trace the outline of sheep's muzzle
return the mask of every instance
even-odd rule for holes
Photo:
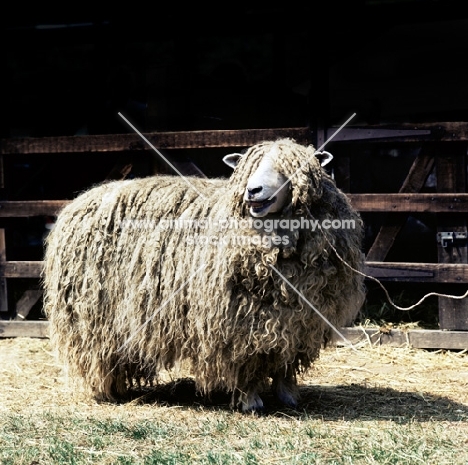
[[[277,201],[277,197],[276,196],[270,199],[269,198],[264,200],[246,200],[246,202],[247,206],[251,209],[253,213],[258,214],[262,212],[272,205]]]

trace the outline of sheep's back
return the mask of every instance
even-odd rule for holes
[[[95,187],[81,194],[60,212],[55,226],[47,238],[43,277],[44,289],[44,308],[51,325],[51,339],[64,360],[81,366],[76,371],[88,372],[96,359],[112,361],[119,347],[128,343],[130,348],[127,359],[136,356],[136,352],[143,351],[149,328],[145,324],[155,317],[154,313],[187,277],[184,267],[197,265],[182,244],[177,244],[183,231],[158,227],[159,221],[189,215],[193,217],[206,214],[207,200],[216,191],[222,190],[223,180],[190,179],[191,186],[179,177],[158,176],[144,179],[112,182]],[[175,326],[172,331],[177,331],[181,315],[174,315]],[[160,351],[170,351],[169,342]],[[167,328],[159,327],[163,333]]]

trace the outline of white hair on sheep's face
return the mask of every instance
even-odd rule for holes
[[[275,166],[274,159],[278,152],[278,146],[275,144],[264,156],[256,170],[248,180],[243,199],[249,208],[250,215],[254,217],[263,217],[271,213],[280,212],[286,203],[289,193],[288,179],[285,175],[277,170]]]
[[[284,173],[279,170],[277,160],[280,153],[280,148],[277,142],[270,149],[262,158],[259,165],[252,175],[248,179],[245,189],[243,199],[245,203],[249,208],[249,212],[252,217],[264,217],[271,213],[276,213],[281,212],[290,199],[290,178]],[[329,163],[334,157],[328,152],[314,152],[313,156],[317,158],[322,167]],[[234,169],[243,155],[236,153],[225,156],[223,160],[226,164]]]

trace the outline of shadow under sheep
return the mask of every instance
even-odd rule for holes
[[[321,418],[326,421],[371,420],[381,419],[403,423],[413,421],[459,421],[468,422],[468,406],[456,402],[443,396],[407,391],[400,391],[389,388],[367,387],[359,384],[329,386],[313,385],[303,385],[299,387],[301,399],[297,409],[287,408],[276,399],[271,392],[265,391],[262,395],[265,407],[258,415],[279,416],[287,416],[299,419]],[[214,391],[209,397],[200,395],[196,390],[194,381],[189,378],[184,378],[145,389],[131,390],[130,400],[137,403],[150,404],[154,403],[171,406],[184,406],[188,408],[195,408],[201,406],[208,409],[232,411],[230,406],[231,394],[221,391]]]

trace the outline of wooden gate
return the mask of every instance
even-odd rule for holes
[[[163,151],[180,172],[189,175],[203,175],[198,167],[189,161],[171,159],[171,150],[184,149],[206,149],[206,157],[210,157],[210,149],[247,147],[260,141],[289,136],[301,143],[312,143],[318,148],[335,133],[326,150],[339,149],[340,155],[335,158],[335,173],[338,186],[346,192],[355,208],[364,214],[385,213],[386,218],[367,254],[366,273],[384,282],[399,282],[403,288],[417,282],[444,285],[454,294],[463,295],[468,289],[467,228],[468,199],[467,186],[468,123],[447,122],[415,125],[346,127],[337,132],[337,128],[295,128],[219,131],[160,132],[144,134],[153,146]],[[33,138],[10,138],[1,140],[0,169],[0,188],[8,179],[8,172],[3,171],[3,160],[7,157],[26,156],[56,155],[58,164],[65,157],[92,153],[97,157],[103,154],[114,153],[118,161],[110,176],[125,177],[131,169],[131,156],[152,150],[137,134]],[[390,193],[350,193],[350,159],[345,150],[364,144],[379,144],[388,145],[398,143],[420,145],[420,150],[398,192]],[[354,343],[364,338],[374,342],[427,348],[468,349],[468,299],[439,298],[439,330],[392,331],[386,335],[377,329],[343,328],[343,334]],[[40,285],[28,290],[15,302],[13,311],[8,305],[8,290],[10,281],[19,278],[40,278],[42,261],[8,261],[8,245],[5,240],[5,229],[0,229],[0,315],[14,312],[14,321],[0,320],[0,337],[30,336],[47,337],[47,322],[27,320],[28,312],[41,296]],[[387,262],[386,258],[407,218],[410,213],[431,213],[437,215],[437,233],[434,238],[438,256],[438,263]],[[0,200],[0,219],[27,217],[54,216],[67,201],[61,200],[35,200],[25,201]],[[431,193],[421,192],[429,175],[436,172],[437,190]]]

